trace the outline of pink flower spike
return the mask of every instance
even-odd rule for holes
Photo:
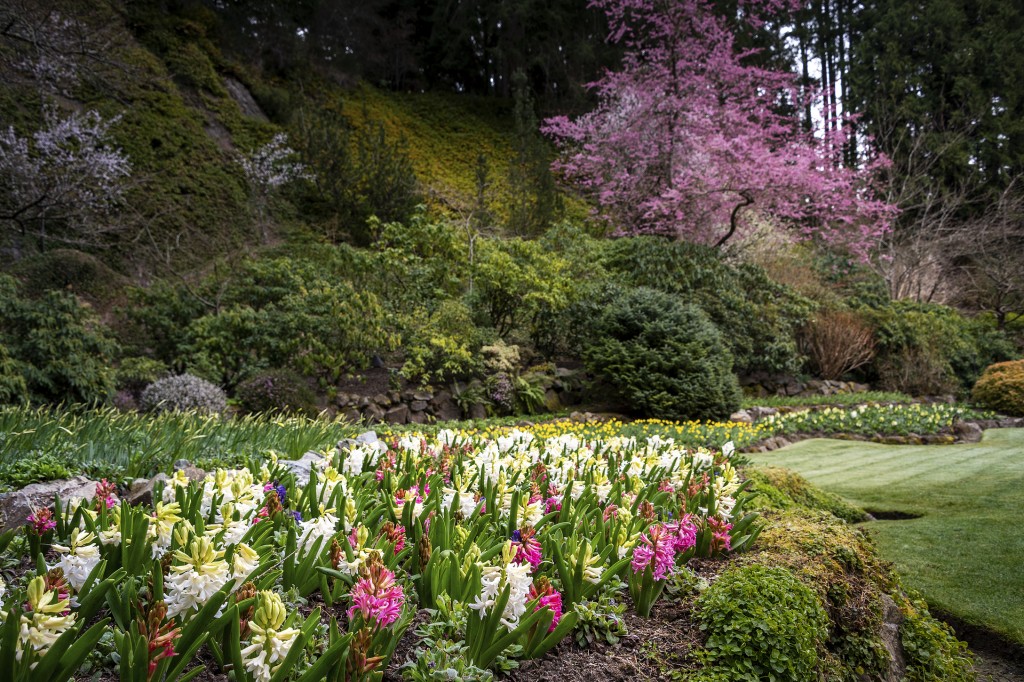
[[[49,509],[44,507],[35,510],[34,512],[28,515],[27,520],[30,523],[35,534],[41,536],[56,527],[56,523],[53,519],[53,512]]]
[[[514,531],[511,538],[513,546],[516,550],[516,554],[513,561],[517,563],[529,562],[533,571],[538,569],[543,559],[542,554],[542,547],[535,537],[536,530],[530,527]]]
[[[531,585],[528,597],[528,601],[539,600],[535,610],[539,610],[545,607],[550,608],[553,613],[553,618],[548,630],[549,633],[556,628],[563,614],[562,609],[562,597],[560,593],[553,588],[546,578],[540,576],[535,583]]]
[[[667,526],[673,537],[673,551],[678,554],[686,551],[693,547],[696,543],[697,528],[690,514],[685,514],[679,521],[667,524]]]
[[[95,487],[95,495],[96,499],[103,501],[108,509],[116,505],[118,501],[116,494],[116,485],[103,478]]]
[[[653,576],[655,580],[663,580],[675,565],[675,539],[664,525],[657,524],[650,527],[646,534],[642,534],[640,541],[634,549],[634,555],[630,565],[635,573],[643,572],[653,561]]]
[[[373,562],[368,565],[366,575],[357,581],[351,592],[352,604],[348,611],[348,615],[351,620],[358,611],[365,621],[374,621],[381,627],[385,627],[396,621],[400,617],[404,601],[404,594],[401,587],[395,583],[394,574],[381,564]]]

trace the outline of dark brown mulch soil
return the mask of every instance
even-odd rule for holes
[[[371,367],[361,372],[359,376],[345,379],[340,382],[337,387],[339,392],[354,394],[362,396],[373,396],[386,393],[390,390],[389,373],[387,367]]]
[[[511,672],[507,679],[517,682],[574,681],[585,682],[610,682],[636,679],[669,680],[672,672],[697,667],[691,654],[702,645],[703,636],[692,619],[689,605],[679,604],[663,600],[654,606],[651,618],[642,618],[629,609],[625,617],[629,634],[615,646],[596,644],[582,649],[570,639],[565,640],[542,659],[522,662],[520,668]]]

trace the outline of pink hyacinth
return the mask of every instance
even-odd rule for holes
[[[552,587],[546,578],[540,577],[535,583],[531,585],[528,597],[528,601],[539,600],[535,610],[539,610],[547,606],[553,613],[553,618],[548,630],[549,633],[556,628],[562,616],[562,597],[560,593]]]
[[[372,561],[368,566],[366,575],[357,581],[351,592],[352,604],[348,611],[349,619],[353,618],[356,612],[360,613],[364,621],[374,621],[381,627],[385,627],[396,621],[400,617],[404,601],[404,594],[401,587],[395,583],[394,574],[381,564]]]
[[[731,537],[730,532],[732,528],[732,524],[713,517],[708,519],[708,526],[712,530],[711,553],[716,554],[722,552],[727,552],[731,550]]]
[[[516,554],[513,561],[517,563],[529,562],[533,571],[538,569],[542,561],[541,545],[535,538],[536,529],[530,528],[514,531],[511,538],[513,546],[516,550]]]
[[[690,514],[685,514],[679,521],[666,524],[667,528],[671,534],[673,543],[673,550],[677,554],[687,551],[696,544],[696,538],[697,528]]]
[[[674,567],[675,557],[675,538],[665,526],[660,524],[651,526],[646,534],[641,535],[640,543],[634,548],[634,554],[631,563],[632,570],[636,573],[643,572],[653,561],[653,576],[655,580],[663,580],[669,571]]]
[[[562,507],[561,501],[556,497],[553,496],[548,498],[545,502],[545,514],[549,514],[555,511],[560,511]]]
[[[108,509],[116,505],[118,501],[116,494],[116,485],[103,478],[95,487],[95,496],[97,500],[103,501]]]
[[[32,513],[28,515],[27,519],[36,535],[41,536],[56,527],[56,523],[53,518],[53,512],[46,507],[37,509]]]
[[[414,486],[407,491],[400,491],[395,497],[395,502],[398,507],[404,505],[409,496],[410,493],[417,504],[422,503],[424,498],[430,494],[430,489],[428,484],[424,483],[422,489],[418,486]]]

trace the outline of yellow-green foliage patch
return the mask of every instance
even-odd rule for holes
[[[474,207],[477,193],[477,177],[480,155],[486,158],[490,186],[486,193],[487,209],[501,222],[507,217],[509,199],[507,179],[514,153],[512,102],[477,96],[436,93],[400,93],[384,91],[367,84],[362,84],[350,92],[335,96],[344,100],[344,114],[354,126],[380,122],[390,138],[405,138],[409,155],[417,176],[426,189],[428,203],[432,208],[448,212],[465,212]],[[566,205],[567,215],[579,219],[587,214],[583,202],[568,198]]]
[[[755,504],[761,508],[783,510],[802,508],[825,510],[846,521],[853,523],[868,520],[865,511],[847,502],[840,496],[820,489],[812,485],[804,478],[791,470],[777,467],[748,468],[745,473],[753,482],[753,489],[759,494]]]
[[[989,366],[978,380],[973,389],[972,396],[975,401],[985,407],[1014,415],[1024,415],[1024,360],[1019,360],[999,363]]]

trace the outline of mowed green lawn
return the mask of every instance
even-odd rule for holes
[[[823,439],[807,440],[774,452],[750,455],[755,463],[792,469],[823,489],[834,492],[869,510],[921,514],[921,518],[902,520],[880,520],[864,524],[875,538],[883,557],[895,563],[905,584],[922,592],[930,604],[969,623],[988,627],[1024,645],[1024,429],[987,430],[982,443],[945,446],[895,446]]]

